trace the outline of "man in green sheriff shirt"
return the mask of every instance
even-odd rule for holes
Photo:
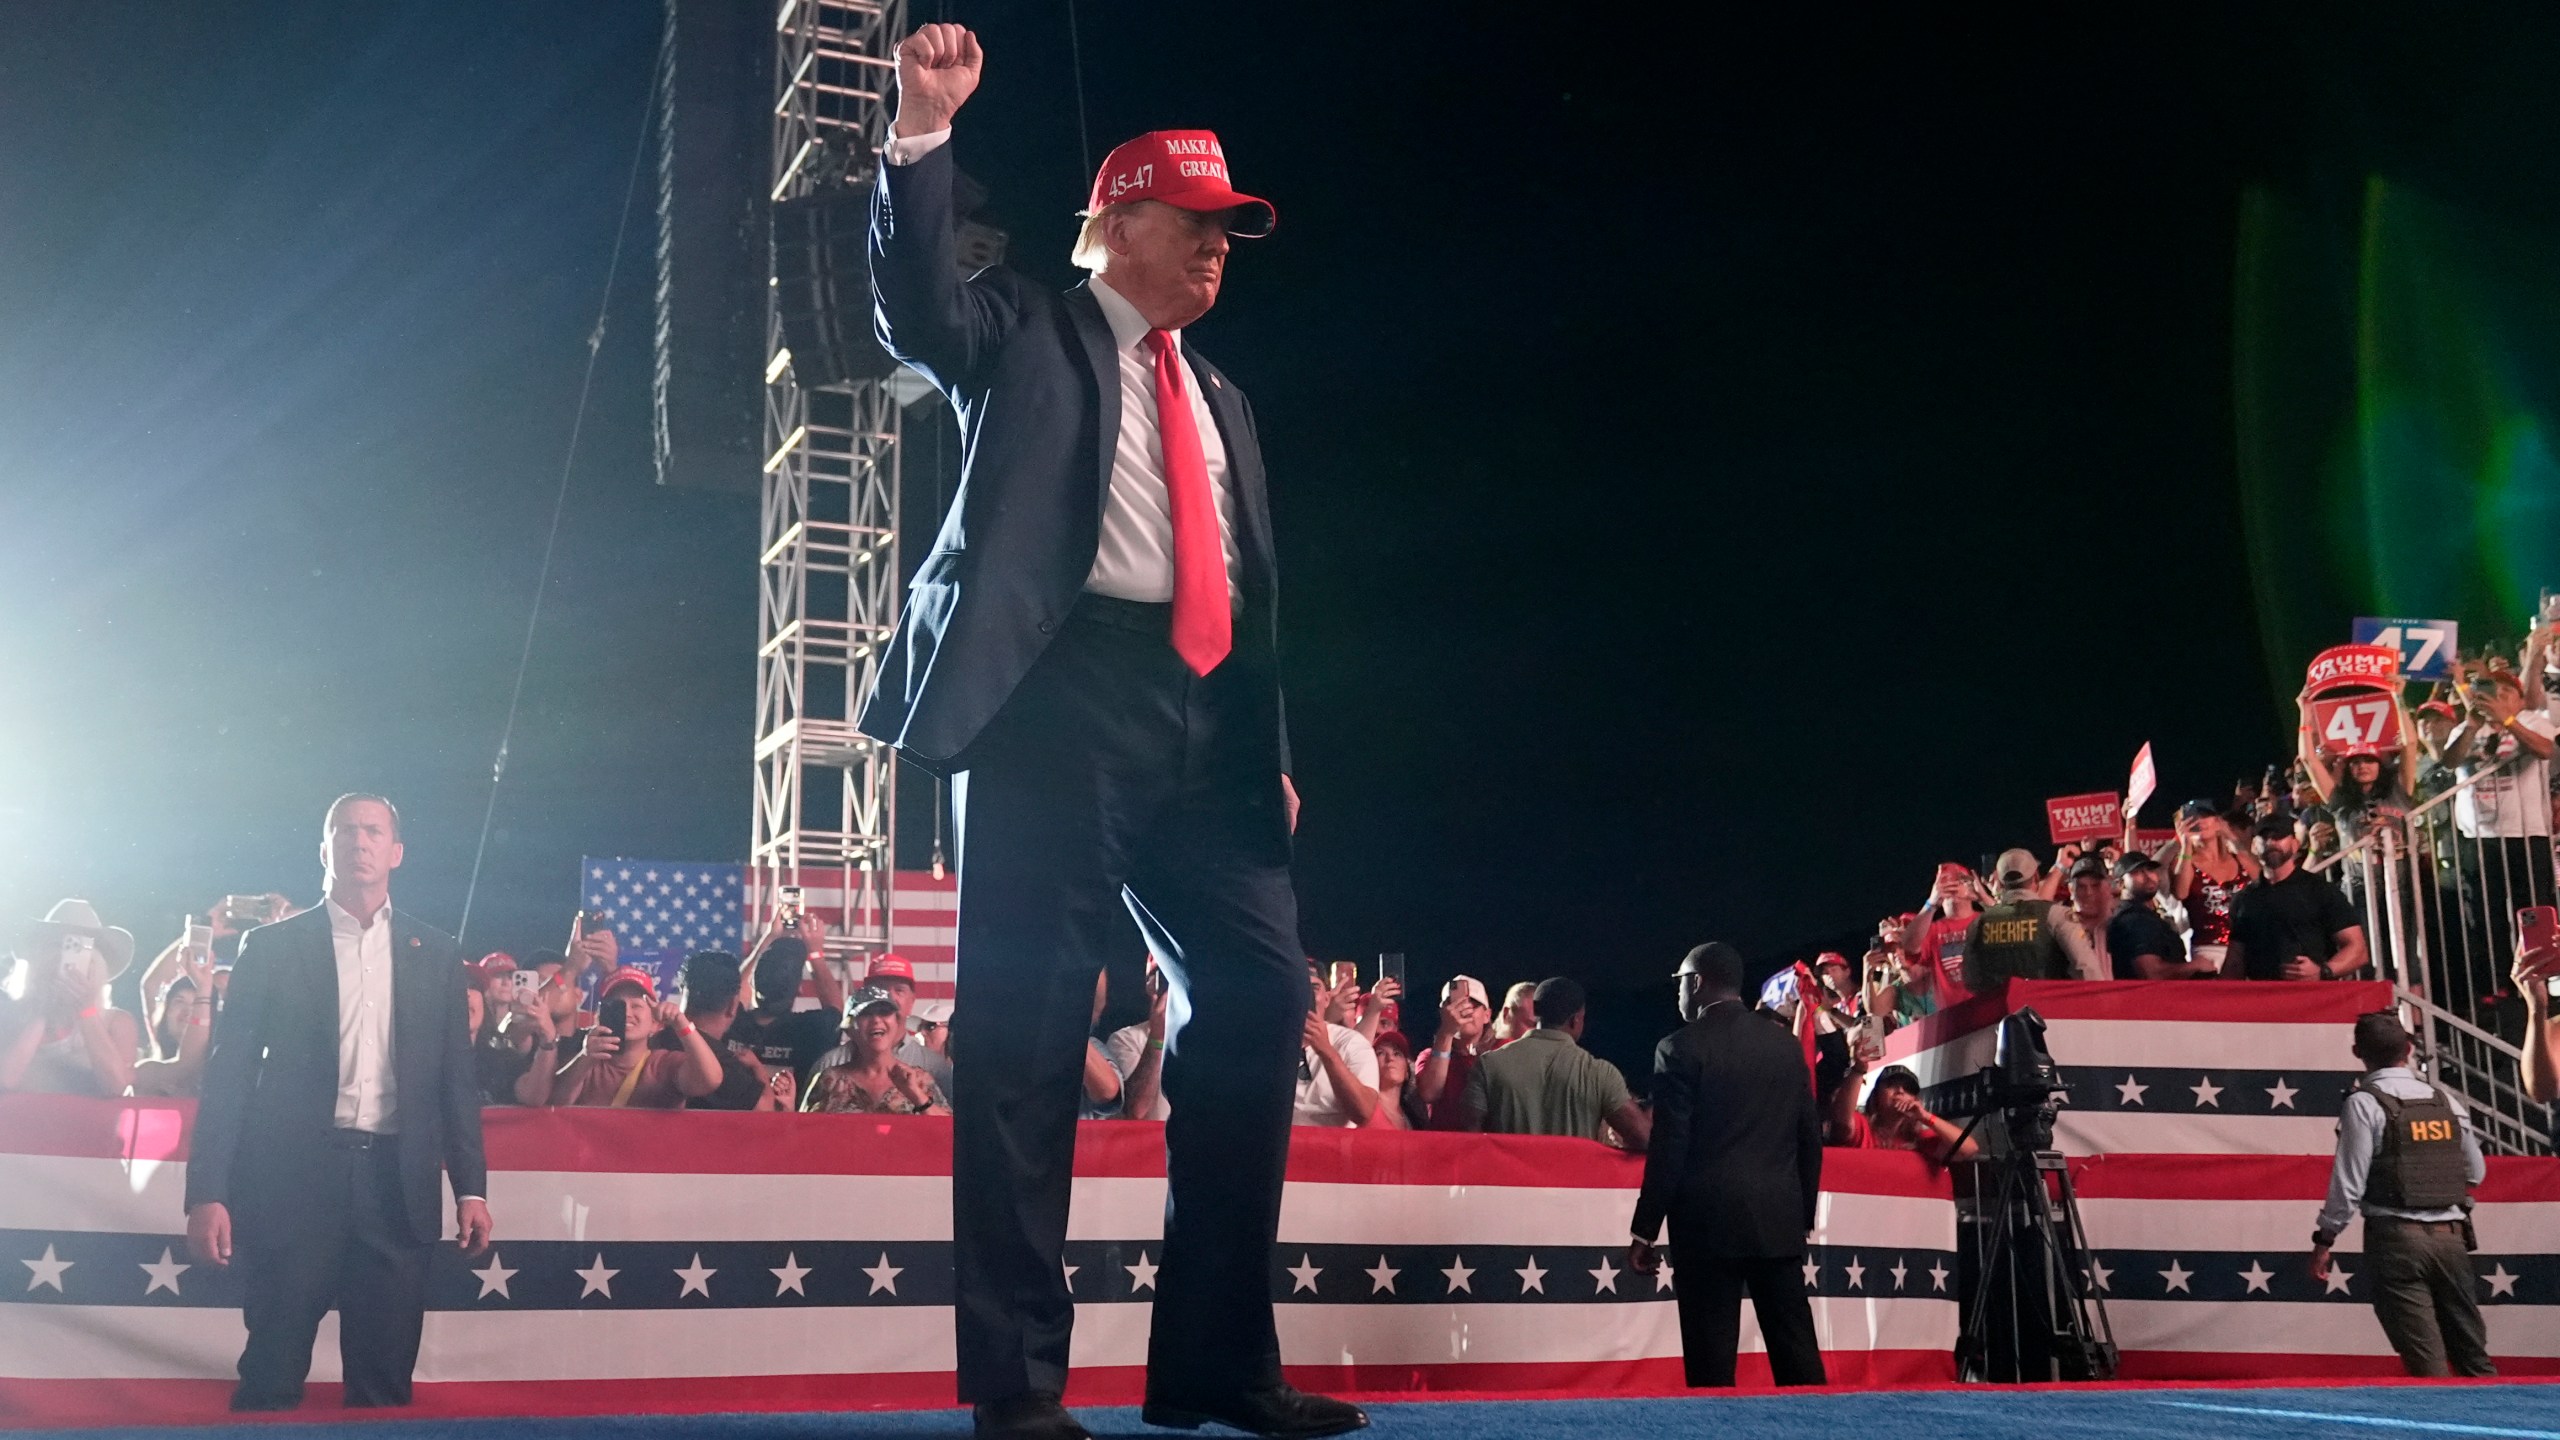
[[[1643,1151],[1650,1136],[1650,1116],[1635,1103],[1618,1068],[1579,1046],[1588,1001],[1582,985],[1562,976],[1540,982],[1532,998],[1536,1026],[1515,1041],[1480,1057],[1461,1099],[1463,1129],[1496,1133],[1565,1136],[1601,1140],[1603,1121],[1630,1150]]]
[[[2064,980],[2105,978],[2094,951],[2067,907],[2050,899],[2035,887],[2041,867],[2032,853],[2020,848],[2004,852],[1996,861],[1997,902],[1974,918],[1966,939],[1965,983],[1977,995],[2008,979]]]

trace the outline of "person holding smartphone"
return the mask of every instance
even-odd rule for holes
[[[2555,1021],[2553,987],[2560,984],[2560,927],[2552,907],[2520,913],[2520,940],[2511,973],[2514,990],[2524,999],[2526,1025],[2519,1068],[2521,1084],[2530,1100],[2547,1105],[2560,1098],[2560,1066],[2555,1066],[2555,1053],[2560,1051],[2560,1021]],[[2560,1142],[2560,1123],[2555,1124],[2554,1139]]]
[[[552,1086],[551,1105],[676,1109],[719,1088],[723,1075],[722,1062],[677,1001],[659,1001],[649,972],[627,966],[611,974],[600,989],[598,1024],[583,1035],[581,1053],[561,1069]],[[672,1031],[681,1047],[673,1050],[653,1048],[651,1042],[663,1031]]]

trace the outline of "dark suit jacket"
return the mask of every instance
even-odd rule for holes
[[[1799,1254],[1815,1222],[1822,1158],[1820,1121],[1800,1046],[1795,1037],[1736,1002],[1721,1003],[1663,1040],[1657,1050],[1653,1088],[1653,1130],[1632,1231],[1651,1239],[1668,1216],[1675,1240],[1725,1258],[1771,1258]]]
[[[270,1222],[311,1201],[305,1178],[316,1173],[334,1116],[339,1080],[339,985],[326,905],[244,935],[206,1065],[189,1155],[185,1204],[223,1202],[246,1224]],[[487,1195],[478,1088],[471,1053],[460,955],[455,940],[395,909],[392,915],[392,1071],[395,1088],[398,1159],[410,1229],[417,1240],[432,1243],[442,1232],[440,1176],[449,1171],[456,1195]]]
[[[1110,327],[1088,288],[1056,294],[998,266],[964,281],[957,273],[951,203],[954,164],[948,144],[909,165],[880,167],[869,240],[876,327],[885,347],[930,379],[953,403],[962,428],[963,474],[958,493],[911,584],[906,604],[858,723],[863,733],[898,746],[908,759],[940,774],[966,768],[966,753],[1064,622],[1096,558],[1120,414],[1120,373]],[[1240,390],[1184,338],[1183,351],[1220,430],[1237,499],[1244,608],[1231,661],[1269,670],[1268,700],[1249,739],[1273,756],[1273,790],[1288,763],[1277,671],[1276,566],[1264,472],[1251,410]]]

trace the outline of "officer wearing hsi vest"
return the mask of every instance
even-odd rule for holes
[[[2365,1277],[2385,1333],[2411,1376],[2494,1375],[2477,1296],[2479,1278],[2470,1259],[2469,1190],[2485,1177],[2485,1160],[2463,1107],[2438,1087],[2416,1077],[2408,1065],[2412,1039],[2395,1015],[2384,1011],[2358,1019],[2352,1048],[2369,1071],[2350,1093],[2343,1108],[2331,1184],[2315,1230],[2312,1272],[2334,1292],[2344,1290],[2352,1276],[2333,1266],[2332,1247],[2359,1208],[2365,1219]]]
[[[2013,848],[1999,856],[1995,867],[1999,893],[1995,904],[1977,915],[1967,930],[1964,967],[1966,988],[1979,995],[2008,979],[2057,980],[2104,978],[2092,947],[2066,907],[2035,890],[2040,867],[2032,852]]]

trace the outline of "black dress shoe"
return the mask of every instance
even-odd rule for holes
[[[1091,1436],[1053,1396],[1032,1393],[974,1406],[974,1431],[979,1440],[1092,1440]]]
[[[1141,1416],[1148,1425],[1189,1430],[1213,1421],[1251,1434],[1283,1440],[1307,1440],[1357,1431],[1368,1426],[1368,1417],[1359,1407],[1333,1398],[1309,1394],[1286,1384],[1219,1397],[1147,1397]]]

